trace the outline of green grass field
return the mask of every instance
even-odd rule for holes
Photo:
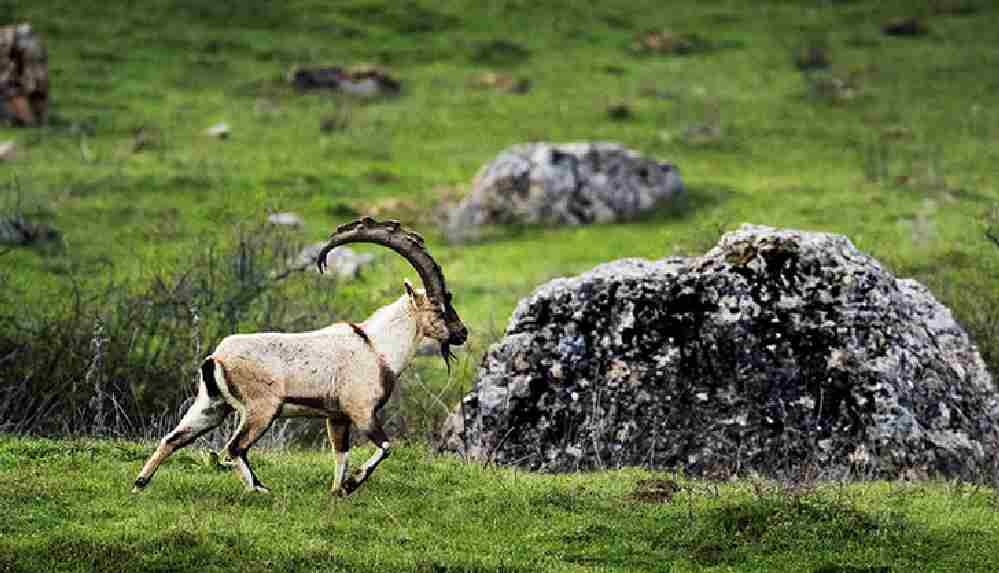
[[[999,369],[999,249],[984,234],[999,225],[999,35],[999,10],[986,0],[643,1],[555,2],[430,0],[256,1],[149,0],[138,5],[122,1],[0,0],[0,22],[30,21],[48,45],[54,118],[42,130],[0,128],[0,141],[14,140],[19,156],[0,165],[0,214],[18,212],[62,230],[64,246],[0,249],[0,315],[57,313],[113,282],[128,290],[191,264],[217,245],[253,228],[271,212],[295,211],[307,222],[292,238],[301,243],[321,240],[338,224],[370,211],[401,219],[427,236],[472,335],[451,381],[438,360],[420,359],[403,388],[409,397],[457,399],[489,344],[498,340],[517,301],[547,279],[577,273],[616,258],[701,254],[742,222],[843,233],[898,274],[924,281],[972,333],[994,373]],[[63,442],[0,437],[0,570],[237,570],[450,571],[619,570],[818,571],[998,570],[994,492],[941,483],[824,485],[808,495],[755,493],[751,481],[722,485],[688,481],[670,504],[635,501],[642,480],[674,478],[632,471],[553,477],[471,466],[432,455],[418,442],[402,447],[355,500],[337,502],[326,495],[333,460],[325,453],[257,453],[261,475],[276,491],[272,497],[244,496],[236,479],[204,468],[195,449],[169,461],[147,494],[132,497],[127,488],[149,446],[115,442]],[[442,196],[463,192],[478,169],[509,144],[531,141],[613,140],[678,166],[689,192],[687,201],[630,223],[574,228],[506,228],[470,245],[446,244],[434,217]],[[357,320],[401,294],[401,276],[416,278],[401,259],[385,256],[357,282],[336,287],[306,276],[289,278],[288,292],[323,298],[335,311],[314,321]],[[283,79],[293,65],[383,64],[404,83],[400,97],[373,101],[295,92]],[[651,28],[695,35],[702,49],[685,56],[634,53],[635,35]],[[882,21],[906,14],[924,16],[929,34],[913,38],[888,37],[879,31]],[[532,80],[528,94],[511,94],[474,86],[479,75],[492,71]],[[831,68],[804,75],[794,64],[794,54],[811,46],[825,49]],[[205,135],[206,128],[224,120],[233,131],[225,142]],[[621,102],[632,117],[615,121],[606,110]],[[177,386],[189,384],[190,373],[177,373]],[[247,318],[237,330],[259,327]]]
[[[999,568],[999,512],[994,491],[943,482],[824,484],[814,489],[788,490],[767,482],[709,483],[632,470],[558,476],[544,476],[463,463],[458,459],[438,457],[416,444],[400,447],[363,490],[345,501],[327,494],[334,466],[330,452],[258,452],[253,456],[262,479],[274,490],[270,496],[245,494],[236,476],[211,469],[197,452],[187,449],[173,457],[143,494],[129,494],[131,479],[151,447],[129,442],[0,438],[0,571],[484,571],[786,571],[790,572],[993,571]],[[370,452],[354,451],[354,461]]]

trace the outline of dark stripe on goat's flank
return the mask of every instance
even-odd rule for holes
[[[349,325],[357,335],[361,337],[368,346],[371,346],[371,342],[370,339],[364,330],[358,325],[354,323],[348,323]]]

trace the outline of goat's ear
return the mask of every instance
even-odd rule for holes
[[[408,279],[404,279],[404,286],[407,294],[412,302],[415,303],[417,302],[417,296],[412,285]]]

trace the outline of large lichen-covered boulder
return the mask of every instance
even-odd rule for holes
[[[445,424],[443,446],[474,459],[552,472],[631,466],[683,469],[696,475],[730,475],[754,472],[775,477],[798,477],[806,468],[813,476],[842,477],[852,470],[863,476],[897,476],[900,472],[967,477],[987,476],[995,457],[999,403],[995,387],[974,344],[948,311],[919,282],[896,278],[842,236],[746,225],[728,234],[704,257],[651,260],[628,259],[605,264],[577,277],[550,281],[518,305],[503,339],[487,352],[473,388]]]
[[[477,174],[470,193],[450,214],[448,226],[449,236],[456,239],[472,236],[479,225],[517,223],[574,225],[611,222],[631,219],[683,193],[684,187],[675,166],[645,157],[617,143],[596,142],[563,144],[535,143],[515,145],[503,151]]]

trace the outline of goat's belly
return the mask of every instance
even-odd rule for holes
[[[329,417],[334,416],[338,413],[326,404],[324,400],[320,399],[288,399],[282,404],[278,414],[281,417]]]

